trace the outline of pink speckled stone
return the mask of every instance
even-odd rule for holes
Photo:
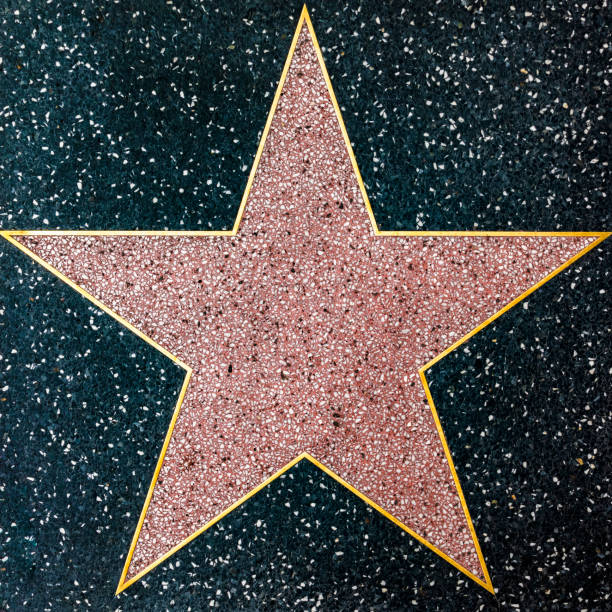
[[[417,369],[589,244],[592,238],[566,237],[383,237],[373,232],[307,28],[303,29],[238,232],[236,237],[23,236],[20,241],[194,369],[193,374],[128,572],[128,578],[138,573],[303,452],[307,452],[480,579],[483,573]]]

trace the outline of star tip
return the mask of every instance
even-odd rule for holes
[[[307,26],[312,27],[312,25],[308,8],[306,3],[304,3],[302,7],[302,8],[300,16],[300,23],[304,24],[304,22]]]
[[[599,232],[595,232],[590,234],[591,240],[588,246],[589,249],[606,241],[612,234],[612,232],[606,231]]]
[[[486,566],[484,559],[480,557],[481,570],[482,570],[480,574],[476,574],[459,566],[458,567],[477,584],[496,597],[496,593],[490,577],[488,572]]]
[[[487,591],[491,593],[496,598],[496,594],[495,589],[488,575],[485,583],[485,587]]]
[[[479,556],[482,573],[481,576],[472,575],[481,586],[495,597],[496,597],[496,593],[483,556],[482,555],[481,551],[479,551]]]

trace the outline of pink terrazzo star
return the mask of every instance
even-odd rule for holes
[[[596,240],[585,236],[379,236],[371,223],[309,30],[301,19],[298,42],[236,235],[228,236],[195,235],[22,235],[16,239],[194,370],[124,579],[124,585],[143,574],[167,553],[301,454],[308,453],[482,584],[491,587],[417,370]]]

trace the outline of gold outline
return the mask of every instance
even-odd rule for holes
[[[116,592],[120,593],[194,539],[300,461],[307,459],[412,536],[491,593],[495,593],[451,455],[426,378],[426,371],[432,366],[607,238],[611,232],[566,232],[486,231],[379,231],[324,61],[320,47],[307,8],[304,4],[289,50],[232,230],[209,231],[169,230],[0,230],[0,235],[143,340],[151,345],[186,371],[182,386],[126,559]],[[307,25],[365,205],[375,235],[405,237],[418,236],[439,237],[444,236],[487,237],[491,236],[538,237],[597,237],[589,245],[423,366],[418,371],[460,499],[484,575],[484,581],[469,571],[393,516],[308,453],[302,453],[199,529],[129,580],[125,579],[165,455],[192,373],[191,367],[183,362],[132,325],[126,320],[15,239],[14,236],[40,235],[49,236],[77,235],[100,236],[233,236],[237,234],[265,144],[302,28]]]

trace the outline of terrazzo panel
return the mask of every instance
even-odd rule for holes
[[[143,237],[23,236],[18,240],[195,370],[193,374],[136,548],[127,578],[137,574],[301,453],[311,455],[476,576],[483,576],[459,498],[416,370],[588,245],[593,237],[479,237],[411,238],[374,236],[307,29],[303,29],[241,223],[236,237]]]
[[[610,603],[609,452],[609,247],[604,243],[508,313],[427,374],[497,592],[497,600],[306,461],[299,464],[115,599],[114,588],[180,383],[180,369],[172,382],[157,384],[170,363],[141,342],[129,343],[129,334],[6,242],[2,248],[1,333],[0,458],[22,453],[0,490],[0,607],[11,610],[354,609],[416,610],[607,609]],[[127,3],[79,1],[78,6],[47,0],[9,3],[0,15],[0,124],[2,128],[0,206],[1,228],[220,229],[231,226],[302,3],[158,3],[135,7]],[[609,5],[601,2],[484,3],[356,2],[344,5],[326,1],[308,3],[378,221],[382,229],[463,229],[610,230],[605,100],[609,93]],[[110,452],[111,480],[102,503],[77,504],[71,488],[97,493],[82,466],[94,439]],[[38,424],[48,417],[58,439],[65,424],[72,442],[70,481],[49,454],[60,450]],[[134,425],[100,428],[94,423],[108,420],[112,406],[127,404],[143,409]],[[65,396],[88,410],[58,421],[57,406],[65,413]],[[133,353],[149,374],[134,376]]]

